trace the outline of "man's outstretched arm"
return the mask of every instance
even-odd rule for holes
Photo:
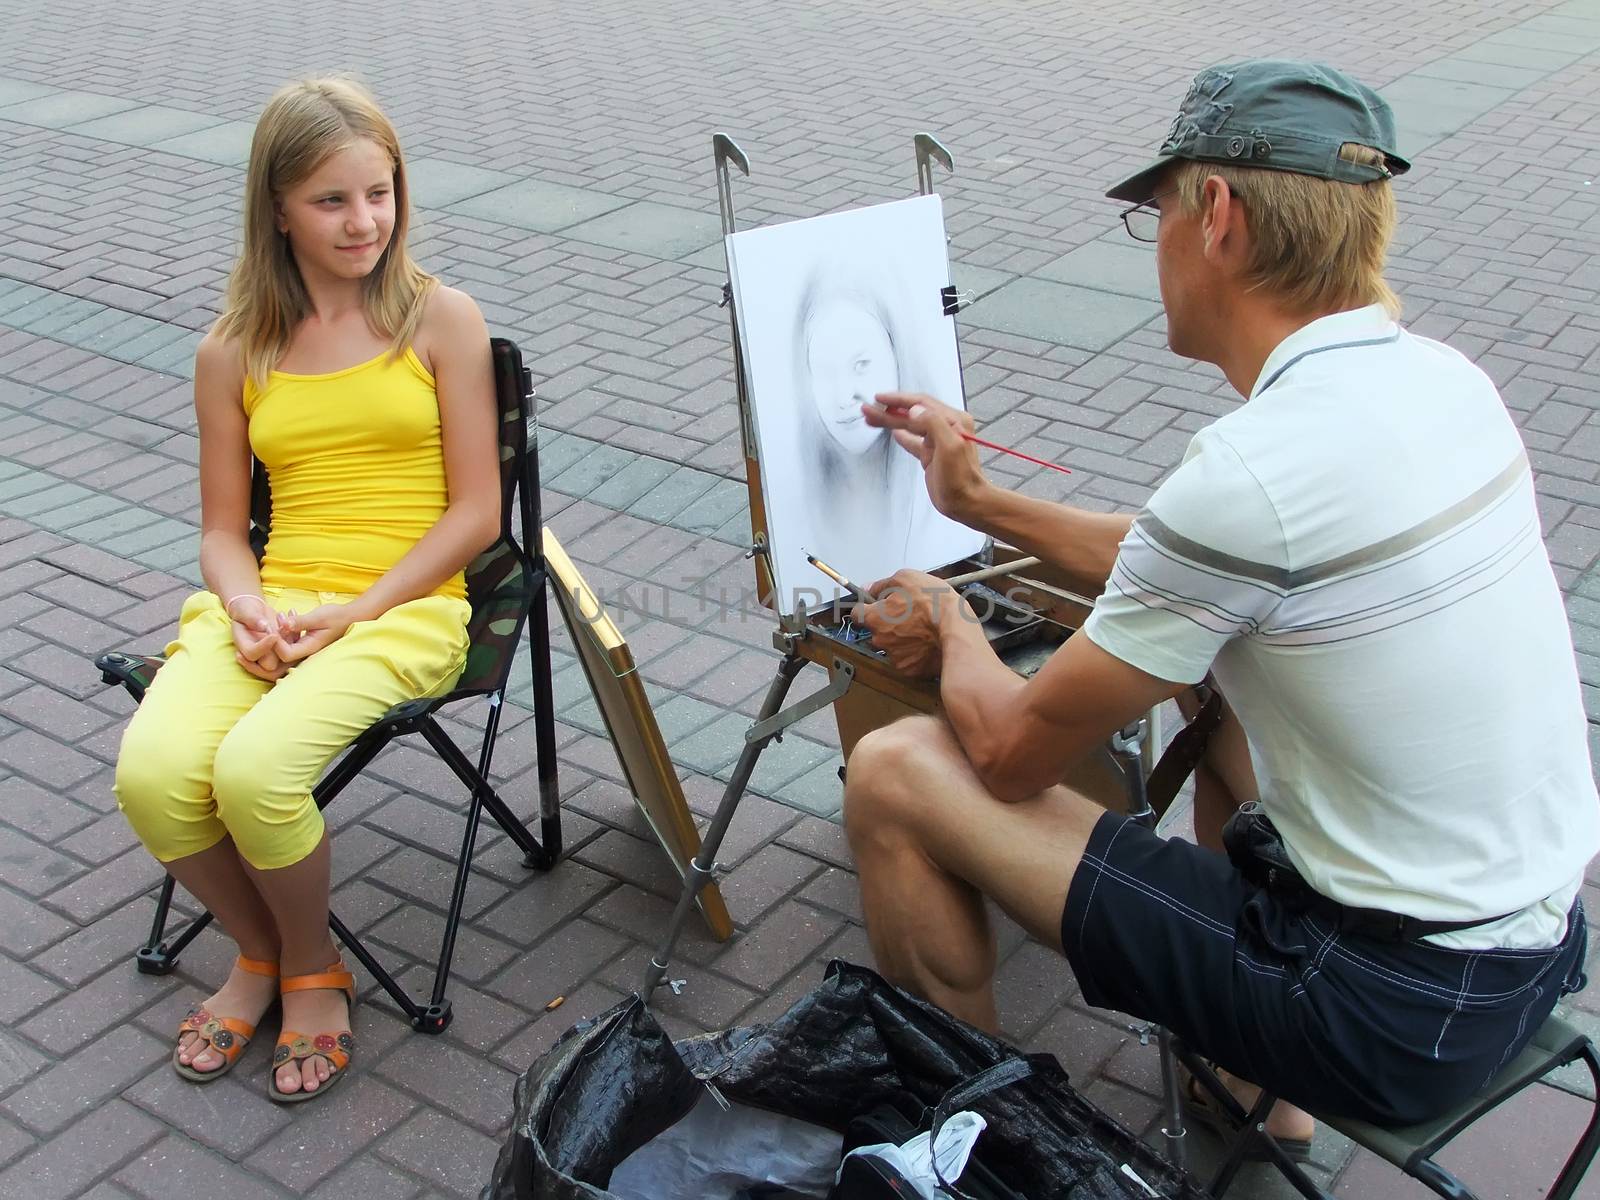
[[[896,441],[923,464],[929,496],[942,514],[1064,570],[1088,597],[1100,595],[1134,517],[1130,514],[1106,514],[1028,497],[991,483],[982,472],[976,447],[960,436],[975,427],[970,415],[926,396],[906,393],[889,393],[878,397],[879,403],[863,406],[863,412],[870,425],[892,430]]]

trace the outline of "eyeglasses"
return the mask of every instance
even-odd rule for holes
[[[1140,242],[1153,243],[1158,239],[1161,212],[1154,202],[1161,197],[1172,194],[1178,189],[1174,188],[1155,194],[1147,201],[1123,211],[1120,215],[1129,235]]]

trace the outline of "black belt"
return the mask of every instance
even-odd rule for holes
[[[1342,904],[1315,891],[1293,865],[1281,837],[1258,802],[1249,802],[1239,807],[1223,829],[1223,840],[1231,861],[1246,879],[1274,895],[1285,907],[1314,914],[1332,923],[1338,931],[1390,943],[1411,942],[1427,936],[1465,930],[1503,920],[1512,913],[1460,921],[1432,921],[1387,911]]]
[[[1508,913],[1486,918],[1461,921],[1431,921],[1381,910],[1356,907],[1342,904],[1307,889],[1305,910],[1332,923],[1338,931],[1390,943],[1410,942],[1433,935],[1460,931],[1497,922],[1514,914]]]

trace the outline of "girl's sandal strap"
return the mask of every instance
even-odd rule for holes
[[[272,978],[277,978],[280,974],[277,961],[249,959],[241,955],[236,960],[236,965],[242,970],[255,975]]]
[[[282,1031],[274,1051],[272,1062],[274,1071],[293,1061],[298,1061],[318,1055],[325,1057],[334,1067],[336,1071],[343,1071],[348,1065],[355,1050],[355,1040],[353,1034],[347,1031],[334,1034],[323,1033],[313,1037],[290,1031]]]
[[[216,1017],[204,1008],[192,1009],[188,1016],[180,1023],[177,1036],[181,1039],[185,1033],[192,1033],[226,1058],[231,1066],[257,1031],[254,1025],[236,1018]]]
[[[308,990],[341,990],[353,996],[355,983],[354,976],[344,968],[342,963],[337,963],[321,973],[282,977],[280,984],[280,992],[285,993]]]

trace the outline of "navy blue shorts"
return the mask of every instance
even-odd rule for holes
[[[1223,1067],[1302,1107],[1387,1125],[1408,1124],[1434,1116],[1476,1093],[1532,1036],[1562,994],[1582,987],[1586,934],[1582,906],[1575,903],[1563,944],[1550,950],[1454,950],[1422,942],[1393,944],[1336,932],[1324,919],[1289,909],[1242,877],[1225,856],[1186,842],[1165,839],[1116,813],[1099,818],[1068,892],[1062,920],[1062,944],[1087,1002],[1159,1023]]]

